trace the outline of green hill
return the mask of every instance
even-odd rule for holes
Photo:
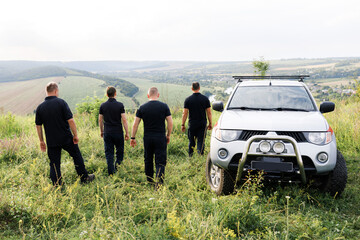
[[[4,75],[0,77],[0,82],[22,81],[43,78],[58,76],[66,76],[67,73],[65,69],[55,66],[40,66],[42,67],[38,67],[29,69],[22,71],[17,72],[9,75]]]
[[[106,85],[111,85],[119,88],[121,93],[126,96],[131,97],[138,92],[139,88],[135,85],[125,80],[115,77],[107,76],[99,74],[96,74],[85,71],[67,68],[60,67],[52,65],[46,65],[48,66],[43,66],[31,68],[24,70],[12,72],[12,71],[7,72],[7,74],[0,74],[0,82],[6,82],[23,81],[36,79],[43,78],[56,77],[79,76],[84,76],[99,79],[105,81]],[[1,68],[1,61],[0,66]],[[5,67],[2,68],[6,69]]]

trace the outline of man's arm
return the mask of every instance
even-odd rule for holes
[[[127,114],[123,113],[121,115],[124,131],[125,129],[125,139],[126,141],[129,140],[128,125],[126,117],[126,115]]]
[[[104,115],[100,114],[99,115],[98,121],[100,129],[100,134],[103,139],[104,127],[103,120],[103,116]]]
[[[77,135],[77,131],[75,122],[73,118],[69,119],[68,122],[72,133],[73,135],[73,142],[74,144],[78,144],[79,140],[79,139]]]
[[[133,147],[137,146],[136,145],[136,141],[135,137],[138,129],[139,124],[141,120],[141,118],[137,117],[135,117],[134,123],[132,129],[132,131],[130,145]]]
[[[182,132],[185,132],[185,125],[188,115],[188,111],[190,111],[186,108],[184,108],[182,118],[182,123],[181,128]]]
[[[42,152],[45,152],[46,150],[46,145],[44,141],[42,127],[42,125],[36,125],[37,132],[40,142],[40,148]]]
[[[208,128],[208,130],[211,130],[212,128],[212,117],[211,108],[210,107],[206,109],[206,112],[209,123]]]
[[[170,137],[173,127],[173,123],[172,116],[170,115],[166,117],[167,125],[167,134],[166,136],[167,142],[168,145],[170,141]]]

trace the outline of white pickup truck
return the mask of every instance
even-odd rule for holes
[[[229,194],[233,192],[236,182],[243,180],[245,177],[262,171],[264,180],[284,182],[299,182],[305,184],[311,182],[334,196],[343,193],[347,180],[347,172],[346,163],[341,153],[337,149],[335,135],[333,131],[322,114],[335,110],[335,104],[331,102],[323,102],[318,110],[314,99],[303,80],[307,76],[302,75],[298,76],[234,76],[239,80],[234,89],[225,108],[222,102],[214,102],[211,108],[222,113],[212,132],[209,153],[206,164],[206,179],[211,189],[217,194]]]

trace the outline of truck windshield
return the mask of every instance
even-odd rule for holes
[[[264,110],[287,111],[315,111],[316,109],[312,100],[308,92],[304,87],[298,86],[249,86],[247,87],[238,87],[228,105],[228,109],[256,110]]]

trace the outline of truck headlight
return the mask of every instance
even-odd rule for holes
[[[329,128],[329,130],[325,132],[304,132],[304,134],[307,140],[311,143],[319,145],[324,145],[330,143],[332,140],[332,136],[333,132],[331,128]]]
[[[239,137],[242,131],[234,130],[227,130],[219,129],[220,128],[216,129],[215,136],[218,140],[226,142],[233,141],[237,140]]]

